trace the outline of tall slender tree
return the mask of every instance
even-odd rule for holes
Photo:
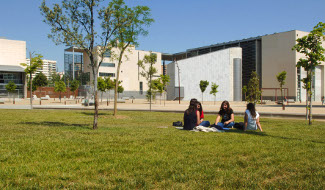
[[[105,0],[62,0],[61,4],[54,4],[51,8],[47,6],[46,1],[44,0],[40,7],[41,13],[45,17],[44,22],[48,24],[51,28],[51,34],[47,35],[57,44],[64,44],[68,46],[76,46],[84,51],[89,58],[93,79],[95,103],[94,114],[93,129],[97,129],[98,121],[98,98],[97,77],[99,72],[99,68],[103,61],[105,53],[110,50],[115,46],[119,49],[118,56],[117,80],[119,80],[119,71],[123,55],[126,49],[130,45],[137,45],[137,36],[148,33],[143,29],[146,27],[153,21],[150,17],[150,9],[145,6],[128,7],[123,0],[113,0],[108,3],[106,7],[104,5]],[[115,91],[116,93],[118,86],[116,86]],[[116,110],[114,110],[114,115],[116,115]]]
[[[37,70],[37,69],[42,67],[43,63],[42,57],[43,57],[42,55],[38,54],[37,53],[35,57],[33,57],[33,55],[30,51],[29,56],[30,54],[30,62],[29,64],[23,63],[21,63],[21,65],[26,67],[25,69],[25,73],[29,75],[29,80],[30,98],[30,103],[31,109],[33,109],[32,102],[33,98],[32,95],[33,97],[32,91],[33,93],[32,74],[34,74]]]
[[[119,11],[115,12],[114,17],[117,18],[115,24],[119,26],[116,30],[115,35],[115,39],[113,46],[117,46],[119,54],[116,57],[118,63],[116,75],[116,80],[119,81],[120,71],[121,66],[124,54],[128,47],[133,46],[138,46],[138,40],[139,36],[146,36],[149,32],[145,29],[154,21],[151,17],[149,7],[143,6],[138,6],[131,8],[125,5],[124,1],[118,0],[118,6],[116,6]],[[118,85],[116,82],[114,92],[115,90],[114,99],[114,116],[118,115],[117,114],[117,97]]]
[[[324,42],[325,38],[325,23],[321,22],[319,22],[308,35],[305,36],[297,39],[297,43],[293,48],[293,50],[295,50],[300,53],[304,54],[305,56],[304,58],[300,58],[296,66],[299,67],[303,67],[306,72],[307,72],[307,76],[305,80],[307,86],[308,92],[306,96],[308,95],[309,103],[309,125],[313,124],[312,123],[312,108],[313,86],[313,82],[314,73],[316,66],[320,65],[321,61],[325,61],[325,55],[324,57],[325,50],[322,44]]]

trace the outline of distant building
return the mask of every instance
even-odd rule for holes
[[[247,85],[249,81],[251,72],[255,70],[260,78],[260,86],[263,92],[263,99],[268,99],[275,100],[275,96],[280,96],[279,84],[276,78],[277,74],[283,71],[287,71],[286,83],[284,87],[288,93],[287,99],[293,99],[297,101],[302,101],[306,100],[306,93],[300,80],[306,76],[306,72],[301,68],[296,67],[298,60],[305,56],[291,49],[296,44],[296,40],[308,34],[308,32],[293,30],[291,31],[278,33],[234,41],[226,42],[197,48],[189,49],[184,52],[173,54],[162,54],[162,61],[177,61],[181,67],[184,62],[190,62],[196,57],[196,65],[186,65],[185,72],[181,69],[180,74],[181,84],[180,89],[184,88],[183,100],[188,100],[191,98],[201,98],[196,94],[192,93],[188,94],[182,81],[193,80],[192,86],[186,87],[198,90],[198,82],[206,78],[211,78],[212,83],[214,81],[219,85],[223,85],[223,78],[217,77],[221,73],[231,78],[232,74],[223,70],[228,66],[228,61],[223,61],[224,65],[217,64],[222,58],[222,50],[228,49],[234,47],[240,47],[242,50],[242,86]],[[321,101],[321,97],[325,95],[325,76],[324,63],[316,67],[315,76],[313,81],[314,91],[314,101]],[[170,89],[168,93],[175,94],[175,96],[167,96],[171,99],[177,99],[178,95],[173,91],[177,91],[179,87],[178,83],[172,82],[170,88],[174,85],[174,89]],[[177,70],[169,69],[168,67],[176,67],[172,64],[167,64],[167,75],[177,75]],[[219,86],[217,94],[227,93],[230,89]],[[186,71],[196,72],[197,76],[194,80],[192,75]],[[221,96],[219,100],[225,99],[232,100],[229,96]],[[213,52],[218,52],[221,57],[217,56],[212,56]],[[211,68],[215,72],[210,72]],[[202,70],[198,68],[206,68]],[[242,98],[244,101],[244,94]],[[209,97],[208,93],[205,94]],[[207,66],[205,63],[209,63]],[[325,48],[325,43],[323,44]]]
[[[0,38],[0,97],[7,97],[8,93],[5,87],[11,80],[17,85],[16,93],[16,97],[22,98],[27,96],[24,68],[20,64],[26,62],[26,41],[9,40],[4,38]]]
[[[51,80],[52,76],[52,74],[56,73],[56,67],[57,69],[56,65],[57,61],[43,59],[43,63],[42,67],[37,69],[37,71],[33,74],[32,75],[33,78],[39,73],[41,72],[46,76],[48,80]],[[30,59],[26,59],[26,62],[29,66],[30,62]]]
[[[123,57],[121,66],[119,79],[122,83],[121,84],[124,88],[123,96],[139,98],[145,98],[145,95],[148,88],[146,79],[141,76],[142,69],[137,65],[138,61],[143,59],[145,55],[149,55],[151,53],[148,51],[136,50],[135,47],[129,47],[125,52],[125,56]],[[69,47],[71,48],[65,49],[65,73],[70,75],[70,78],[75,78],[81,81],[82,85],[90,85],[94,78],[90,64],[90,61],[88,56],[83,49]],[[99,69],[98,77],[109,77],[113,80],[116,79],[116,75],[118,63],[118,61],[113,59],[110,52],[106,52],[104,56],[104,60]],[[161,53],[157,52],[151,52],[157,54],[157,60],[154,66],[157,70],[157,76],[162,73],[161,60]],[[118,52],[117,48],[113,48],[112,52]],[[72,66],[74,61],[74,67]]]

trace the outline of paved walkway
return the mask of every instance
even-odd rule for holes
[[[273,102],[269,102],[264,105],[257,105],[256,108],[260,115],[266,117],[280,117],[305,118],[306,109],[305,107],[305,103],[290,103],[286,106],[285,110],[282,110],[282,106],[278,105]],[[61,104],[58,99],[52,99],[48,100],[42,100],[42,105],[40,105],[39,100],[33,100],[33,109],[93,109],[93,106],[84,106],[80,103],[76,103],[76,101],[70,100],[65,101],[63,98]],[[181,101],[180,105],[178,101],[166,101],[164,105],[164,101],[156,100],[152,105],[152,111],[173,112],[183,112],[188,107],[189,101]],[[143,111],[149,110],[150,106],[148,102],[144,100],[134,100],[132,104],[132,100],[126,100],[126,103],[118,103],[118,110]],[[16,104],[13,104],[12,101],[6,100],[4,104],[0,104],[0,109],[30,109],[29,100],[16,100]],[[322,105],[321,102],[313,102],[313,118],[318,119],[325,120],[325,105]],[[202,106],[206,114],[216,114],[220,107],[221,102],[203,102]],[[245,102],[229,102],[234,111],[236,115],[243,115],[246,108]],[[113,102],[112,100],[108,106],[106,100],[100,103],[99,109],[104,110],[113,110]]]

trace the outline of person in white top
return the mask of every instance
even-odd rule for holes
[[[244,123],[244,131],[249,130],[257,130],[258,127],[261,130],[259,131],[263,131],[261,125],[259,121],[259,115],[257,111],[256,113],[255,106],[253,103],[249,103],[248,105],[247,103],[247,108],[245,112]]]

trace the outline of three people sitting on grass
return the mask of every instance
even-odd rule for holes
[[[188,108],[184,113],[184,117],[183,119],[184,123],[183,130],[193,130],[196,126],[200,126],[209,127],[211,122],[207,121],[204,121],[204,115],[202,106],[200,102],[195,99],[191,99],[190,104]],[[223,101],[220,107],[216,120],[215,124],[212,126],[220,130],[228,130],[234,127],[235,124],[234,119],[234,113],[228,101]],[[259,116],[258,112],[256,112],[254,104],[249,103],[245,112],[244,123],[238,128],[244,130],[255,130],[260,129],[262,132],[262,128],[259,121]],[[221,118],[221,123],[220,121]]]

